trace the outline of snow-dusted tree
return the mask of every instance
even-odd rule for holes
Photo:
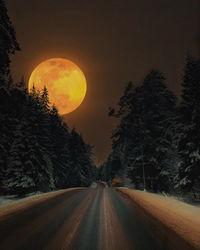
[[[29,122],[30,130],[31,128],[30,133],[36,137],[37,141],[37,143],[42,152],[43,157],[45,162],[44,167],[48,173],[49,183],[49,187],[45,188],[51,189],[55,188],[54,184],[53,171],[53,164],[52,160],[53,154],[53,150],[51,142],[51,140],[50,119],[49,110],[50,112],[49,106],[48,93],[46,87],[41,94],[33,88],[32,93],[28,96],[28,100],[27,105],[25,110],[26,114],[26,117]]]
[[[9,150],[8,155],[5,185],[9,193],[14,193],[20,195],[35,191],[46,191],[54,189],[53,171],[52,163],[47,150],[44,146],[40,144],[40,138],[38,135],[38,119],[41,118],[40,114],[40,110],[33,96],[26,94],[26,101],[21,108],[22,118],[18,117],[17,125],[13,129],[13,139]]]
[[[69,134],[67,125],[63,122],[61,117],[60,117],[56,108],[54,104],[51,109],[50,112],[50,116],[49,125],[51,132],[51,138],[52,152],[51,157],[53,164],[53,173],[55,181],[56,188],[65,188],[69,186],[68,179],[70,178],[69,175],[71,167],[70,154],[70,149],[69,151],[70,145],[69,146],[70,138],[70,134]]]
[[[46,191],[58,188],[62,188],[79,185],[89,185],[95,172],[91,159],[91,147],[85,143],[80,135],[76,136],[68,132],[68,128],[62,121],[55,107],[51,110],[46,86],[41,93],[33,87],[32,91],[29,95],[25,87],[24,80],[16,84],[9,85],[12,81],[10,74],[10,60],[9,56],[19,50],[19,46],[16,40],[15,32],[8,16],[4,1],[0,0],[0,123],[1,121],[0,132],[0,190],[3,186],[4,191],[21,195],[34,191]],[[73,167],[77,170],[73,172]]]
[[[179,136],[178,138],[179,133],[179,129],[180,129],[176,121],[177,117],[176,114],[174,117],[173,114],[171,118],[168,122],[168,128],[167,128],[163,137],[160,142],[161,142],[161,149],[164,154],[165,152],[165,157],[163,157],[162,162],[162,167],[159,175],[160,191],[166,192],[169,193],[174,193],[176,192],[175,187],[180,161],[181,160],[178,148]]]
[[[28,193],[39,191],[49,191],[53,186],[51,182],[51,176],[48,171],[47,164],[49,164],[48,160],[43,153],[43,152],[39,145],[38,145],[36,136],[30,134],[28,130],[24,127],[22,128],[21,126],[27,126],[26,122],[19,125],[15,132],[15,137],[10,150],[9,155],[7,174],[5,184],[9,193],[21,195]]]
[[[22,116],[22,108],[24,104],[25,100],[25,94],[21,91],[15,88],[11,88],[8,90],[7,86],[2,86],[0,89],[0,119],[1,123],[0,130],[0,160],[1,164],[0,173],[0,182],[4,183],[5,178],[5,174],[8,167],[8,161],[9,155],[8,153],[12,144],[13,138],[15,134],[15,129],[18,123]],[[2,183],[1,186],[4,186]]]
[[[15,88],[10,92],[13,102],[9,110],[6,110],[6,119],[11,119],[8,123],[8,129],[2,128],[4,134],[8,133],[6,141],[2,135],[0,149],[2,153],[0,160],[4,164],[5,168],[1,171],[0,176],[8,193],[23,195],[27,193],[38,191],[48,191],[57,188],[64,188],[74,186],[88,186],[91,182],[95,173],[91,158],[91,147],[85,143],[80,135],[74,130],[70,135],[68,128],[59,115],[55,106],[51,110],[49,105],[47,88],[40,94],[34,87],[30,94]],[[4,141],[9,142],[7,146],[2,146]]]
[[[89,186],[93,180],[94,176],[93,175],[93,171],[94,167],[91,158],[92,154],[92,150],[91,146],[85,143],[81,135],[73,128],[71,133],[70,146],[70,157],[72,165],[71,164],[72,167],[70,171],[70,186]]]
[[[166,138],[164,138],[166,129],[170,126],[170,122],[175,110],[175,103],[176,99],[174,95],[166,88],[163,75],[159,72],[152,70],[145,78],[141,86],[135,87],[130,84],[126,87],[124,94],[121,98],[119,104],[120,107],[118,112],[114,114],[113,109],[109,112],[116,117],[120,117],[121,119],[119,124],[113,135],[113,149],[118,151],[117,154],[120,158],[121,168],[128,170],[129,176],[137,186],[141,183],[148,188],[156,191],[162,188],[162,182],[159,180],[161,171],[164,167],[165,161],[170,145]]]
[[[200,128],[200,80],[200,60],[195,59],[189,56],[188,56],[186,61],[184,78],[182,84],[182,100],[180,110],[181,118],[180,122],[183,128],[180,131],[180,138],[179,147],[181,158],[179,173],[176,187],[181,188],[184,192],[191,191],[196,192],[200,192]]]
[[[0,130],[0,172],[0,184],[2,189],[3,184],[4,183],[2,183],[5,177],[5,170],[7,165],[7,161],[8,155],[7,156],[9,145],[10,147],[9,134],[9,129],[7,125],[9,120],[5,107],[5,104],[9,104],[6,102],[10,99],[10,95],[7,89],[3,88],[0,88],[0,125],[1,123]]]

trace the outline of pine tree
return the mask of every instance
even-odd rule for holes
[[[26,97],[25,102],[21,106],[21,110],[18,114],[16,121],[16,125],[12,127],[13,134],[8,156],[6,174],[5,184],[7,189],[9,193],[14,193],[20,195],[35,191],[46,191],[54,189],[54,181],[52,175],[52,163],[46,148],[40,144],[40,136],[38,136],[38,127],[40,115],[41,110],[32,95],[30,95],[25,91]]]
[[[200,133],[199,126],[200,128],[200,98],[199,100],[200,92],[200,60],[194,59],[192,57],[188,56],[186,61],[184,78],[182,84],[183,89],[182,92],[182,100],[180,109],[180,113],[181,117],[180,121],[182,128],[180,131],[180,138],[179,147],[181,158],[179,173],[177,177],[178,181],[176,187],[181,189],[182,191],[187,192],[192,191],[195,196],[195,192],[199,192],[200,188],[199,182],[200,182]]]
[[[9,155],[7,174],[5,183],[7,190],[11,193],[21,195],[28,193],[39,191],[45,192],[46,191],[52,190],[53,186],[51,182],[51,173],[49,173],[49,168],[46,167],[49,163],[48,160],[45,156],[37,141],[37,137],[30,132],[30,125],[25,121],[20,123],[15,132],[15,137],[10,150]]]
[[[5,1],[1,0],[0,1],[0,59],[0,79],[1,85],[3,84],[7,84],[11,81],[10,70],[10,54],[15,54],[15,50],[16,51],[20,50],[18,42],[16,41],[16,37],[15,33],[14,28],[7,13],[7,9],[5,5]]]
[[[70,172],[70,186],[88,186],[92,183],[93,179],[92,173],[91,170],[94,167],[91,158],[91,150],[92,150],[91,146],[87,145],[84,141],[81,135],[77,133],[75,129],[73,128],[71,133],[70,150],[70,158],[72,162],[72,168]]]
[[[0,130],[0,173],[0,185],[3,193],[3,184],[5,177],[5,172],[7,165],[8,154],[8,150],[10,146],[10,135],[9,137],[10,132],[8,126],[9,123],[7,122],[10,120],[6,109],[6,104],[9,104],[6,102],[9,102],[10,98],[10,93],[4,88],[0,88],[0,125],[1,123]]]
[[[120,168],[130,177],[137,187],[139,187],[141,183],[148,188],[156,191],[163,188],[160,174],[165,167],[165,160],[167,156],[167,152],[170,151],[170,140],[164,137],[166,129],[170,126],[170,121],[174,114],[176,97],[165,87],[164,78],[160,72],[155,71],[151,71],[145,78],[141,86],[135,87],[129,83],[126,88],[124,94],[121,98],[119,104],[119,111],[115,114],[112,110],[112,115],[120,118],[120,122],[112,137],[113,139],[113,155],[117,155]]]
[[[38,90],[37,92],[33,86],[33,89],[30,98],[30,105],[28,111],[32,110],[32,118],[29,113],[27,113],[27,117],[31,119],[34,125],[32,125],[32,133],[36,136],[38,144],[41,149],[43,153],[42,153],[46,163],[45,168],[46,166],[46,170],[49,174],[50,185],[50,189],[52,189],[56,186],[54,185],[53,168],[53,164],[52,160],[53,150],[51,142],[50,116],[49,100],[48,93],[48,92],[45,86],[41,94]]]
[[[28,93],[23,78],[19,83],[13,84],[10,73],[10,56],[20,49],[18,44],[13,26],[7,14],[7,11],[4,0],[0,0],[0,80],[1,84],[0,89],[0,120],[1,124],[0,131],[0,189],[6,192],[21,195],[32,192],[40,191],[44,192],[58,188],[64,188],[74,186],[88,186],[92,181],[96,173],[96,169],[91,159],[92,155],[92,150],[91,146],[86,144],[83,139],[75,130],[70,134],[67,126],[62,120],[57,111],[55,106],[51,109],[48,95],[48,91],[45,86],[41,93],[33,87],[31,94]]]
[[[149,156],[145,160],[145,168],[148,169],[149,167],[149,174],[147,171],[147,179],[149,175],[151,184],[151,188],[155,190],[162,190],[167,188],[162,177],[166,168],[166,162],[169,157],[171,150],[171,146],[172,142],[170,137],[166,135],[166,130],[170,127],[175,114],[175,107],[176,99],[175,95],[166,88],[164,81],[165,79],[162,74],[156,71],[151,71],[144,80],[142,88],[144,92],[144,114],[143,118],[144,122],[144,129],[143,129],[145,140],[144,152],[145,156]],[[167,172],[165,172],[165,177],[167,177]]]
[[[0,171],[0,187],[5,192],[16,194],[20,195],[35,191],[48,191],[57,188],[62,188],[79,185],[86,186],[90,184],[95,173],[95,169],[91,159],[91,147],[85,143],[79,134],[75,135],[69,133],[67,125],[62,120],[54,106],[51,110],[48,94],[48,90],[45,86],[41,93],[34,87],[29,95],[25,87],[24,78],[19,83],[13,84],[10,73],[10,56],[20,49],[16,39],[14,28],[8,16],[4,0],[0,0],[0,80],[1,84],[0,89],[0,120],[1,124],[0,133],[0,162],[1,166]],[[72,180],[70,175],[73,171],[72,165],[74,166],[79,177]],[[74,147],[77,158],[75,158],[71,149]]]
[[[1,133],[0,142],[0,160],[1,164],[0,175],[0,182],[2,182],[1,186],[5,189],[5,184],[4,186],[6,176],[6,172],[8,167],[9,152],[12,145],[13,139],[15,135],[15,130],[20,120],[23,115],[22,112],[22,108],[24,104],[25,100],[25,93],[15,88],[11,88],[8,90],[5,86],[0,88],[0,97],[1,95],[0,101],[0,118],[1,122],[0,135]],[[6,190],[3,191],[6,192]]]
[[[69,181],[69,174],[71,166],[70,155],[70,149],[69,151],[70,146],[69,144],[70,138],[70,134],[69,134],[67,125],[64,123],[59,115],[55,105],[53,105],[51,110],[50,113],[50,124],[49,124],[51,131],[51,139],[52,151],[53,151],[51,156],[53,164],[53,170],[56,188],[65,188],[69,186],[68,179]]]

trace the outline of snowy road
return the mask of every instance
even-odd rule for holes
[[[155,250],[160,249],[157,244],[157,240],[154,241],[149,230],[145,225],[134,208],[133,202],[110,188],[106,188],[101,183],[95,188],[91,188],[79,190],[74,190],[70,192],[61,194],[58,196],[45,201],[41,204],[37,204],[27,209],[7,218],[0,222],[0,250],[21,249],[31,250],[48,249],[94,250],[98,249],[107,250]]]

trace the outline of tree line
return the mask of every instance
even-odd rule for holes
[[[55,106],[50,105],[47,88],[45,86],[41,93],[34,88],[29,92],[23,79],[19,82],[15,83],[12,78],[10,71],[10,56],[20,49],[13,26],[9,18],[4,0],[0,0],[0,125],[0,192],[4,194],[12,194],[23,195],[38,191],[45,192],[58,189],[79,186],[89,186],[96,177],[96,168],[92,159],[93,155],[91,146],[84,142],[83,138],[74,128],[70,131],[67,125],[59,114]]]
[[[135,188],[150,190],[156,192],[160,192],[184,194],[191,193],[195,196],[200,194],[200,60],[187,55],[184,71],[184,76],[182,80],[182,92],[180,101],[166,86],[164,74],[156,70],[151,70],[146,76],[141,84],[136,84],[128,83],[119,101],[117,110],[110,108],[109,112],[109,116],[117,118],[119,121],[117,126],[113,132],[111,137],[112,141],[112,150],[105,163],[99,168],[99,178],[109,182],[116,178],[120,177],[124,181],[128,176],[134,184]]]

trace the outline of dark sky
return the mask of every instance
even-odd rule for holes
[[[22,50],[13,58],[12,69],[15,80],[19,80],[23,74],[27,81],[34,67],[44,60],[54,57],[63,57],[76,63],[83,71],[87,79],[88,89],[85,100],[78,109],[64,118],[70,126],[74,125],[81,133],[86,141],[94,145],[97,163],[104,161],[110,150],[110,142],[109,138],[116,122],[107,116],[109,106],[114,106],[118,101],[124,87],[127,81],[140,82],[148,71],[152,68],[159,69],[164,72],[170,89],[176,93],[180,93],[180,80],[185,57],[188,50],[193,56],[198,55],[198,49],[200,2],[199,0],[105,0],[98,1],[79,0],[6,0],[7,5],[11,19],[15,27],[17,38]]]

